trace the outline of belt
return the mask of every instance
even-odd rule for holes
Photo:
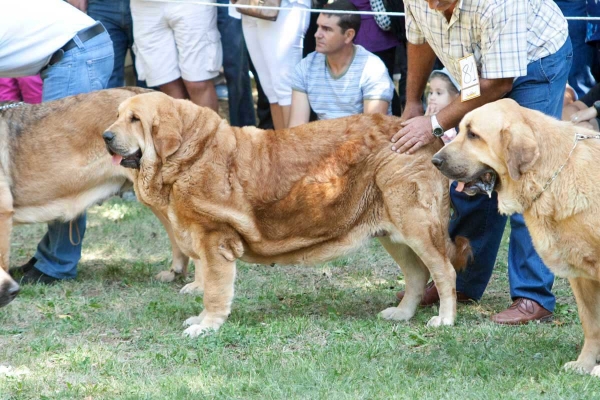
[[[79,38],[79,40],[83,43],[106,31],[104,27],[101,23],[96,23],[96,24],[83,30],[79,32],[74,36]],[[67,42],[61,49],[65,52],[78,46],[76,42],[73,38]]]
[[[106,31],[101,23],[97,23],[90,27],[84,29],[76,33],[75,37],[78,37],[81,42],[83,43],[89,40]],[[74,38],[69,40],[66,44],[55,52],[51,57],[49,62],[47,66],[53,65],[61,61],[64,56],[65,52],[66,52],[78,46]]]

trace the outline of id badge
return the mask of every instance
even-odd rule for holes
[[[458,60],[461,76],[461,101],[464,102],[480,96],[480,87],[477,68],[474,55],[472,54]]]

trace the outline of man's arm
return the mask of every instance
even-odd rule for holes
[[[456,99],[449,105],[443,109],[436,115],[438,122],[445,131],[458,125],[463,116],[470,111],[478,107],[501,98],[512,89],[513,78],[489,79],[484,79],[480,78],[480,86],[481,96],[464,102],[461,101],[460,97]],[[402,123],[403,128],[392,137],[393,146],[391,150],[401,153],[405,153],[412,154],[421,147],[434,141],[435,137],[432,134],[432,128],[430,116],[418,116]]]
[[[429,44],[425,43],[418,45],[407,43],[407,75],[408,77],[406,89],[406,104],[405,109],[402,115],[402,120],[407,120],[416,116],[423,115],[423,111],[421,98],[434,65],[436,56]]]
[[[310,116],[310,106],[307,94],[293,89],[292,94],[292,98],[290,118],[288,126],[290,128],[307,123],[309,122]]]
[[[364,100],[364,107],[363,105],[364,110],[364,114],[374,114],[376,113],[387,114],[389,106],[389,102],[382,100]]]

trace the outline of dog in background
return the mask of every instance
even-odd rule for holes
[[[107,153],[101,133],[116,120],[118,105],[127,98],[149,91],[141,88],[119,88],[78,95],[36,105],[22,105],[0,111],[0,308],[14,299],[20,288],[8,273],[11,231],[14,224],[40,223],[59,220],[70,221],[90,206],[115,194],[125,185],[131,185],[134,170],[112,164],[111,158]],[[183,269],[189,259],[174,246],[172,269]],[[163,223],[171,239],[172,233],[166,220],[160,213],[156,213]],[[123,160],[123,165],[127,165],[128,160]]]

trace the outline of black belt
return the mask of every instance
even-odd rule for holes
[[[74,38],[78,37],[81,42],[84,43],[89,40],[106,31],[104,27],[101,23],[97,23],[92,26],[84,29],[76,33],[75,37],[71,39],[63,46],[54,53],[51,57],[48,65],[52,65],[57,63],[63,59],[64,53],[78,46]]]

